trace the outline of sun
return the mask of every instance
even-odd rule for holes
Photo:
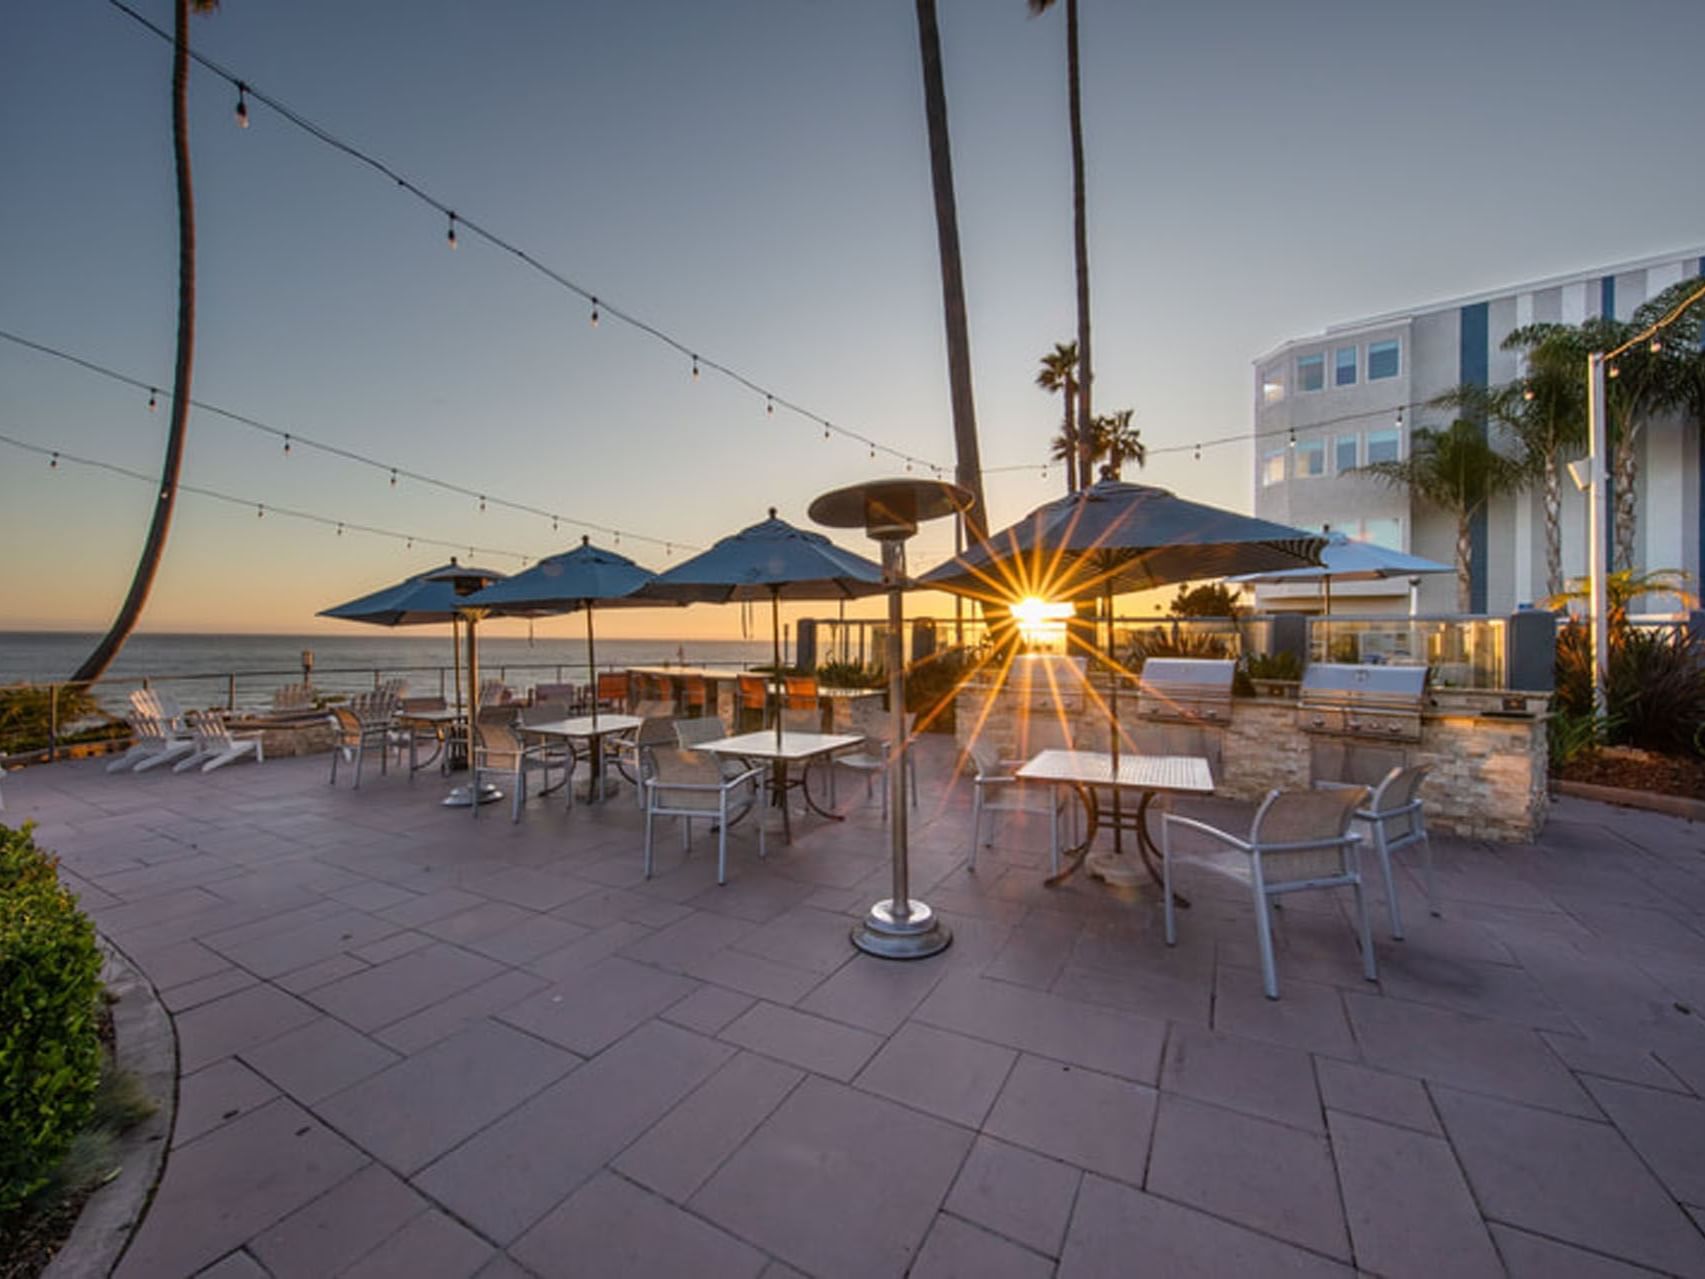
[[[1056,644],[1062,641],[1066,633],[1066,620],[1074,613],[1071,603],[1048,601],[1035,596],[1027,596],[1011,606],[1011,616],[1018,627],[1021,638],[1026,645]]]

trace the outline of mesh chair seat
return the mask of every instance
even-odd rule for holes
[[[645,786],[644,874],[649,879],[654,871],[653,842],[655,818],[668,815],[681,819],[683,849],[690,851],[691,819],[715,819],[718,838],[717,884],[726,883],[728,829],[750,803],[750,796],[761,776],[761,768],[746,769],[728,776],[714,758],[690,749],[648,749],[650,760]],[[757,819],[759,855],[766,855],[764,823]]]

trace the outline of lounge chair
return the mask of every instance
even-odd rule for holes
[[[157,715],[134,709],[126,718],[131,728],[133,742],[123,755],[107,764],[106,771],[110,773],[125,771],[145,771],[160,764],[176,761],[196,749],[194,738],[173,730]]]
[[[195,751],[174,765],[173,772],[182,772],[198,765],[201,772],[208,773],[251,754],[258,764],[265,761],[261,732],[233,733],[220,715],[215,712],[190,711],[188,715],[195,742]]]

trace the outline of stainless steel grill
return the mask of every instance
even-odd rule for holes
[[[1138,690],[1138,719],[1151,722],[1225,726],[1230,720],[1235,662],[1230,660],[1151,658],[1143,665]]]
[[[1427,668],[1423,666],[1404,666],[1315,663],[1306,668],[1299,691],[1298,722],[1303,731],[1367,739],[1411,742],[1420,740],[1422,709],[1425,701]]]

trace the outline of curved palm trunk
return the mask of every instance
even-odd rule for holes
[[[1560,472],[1555,451],[1546,458],[1542,478],[1542,506],[1543,510],[1548,598],[1554,598],[1564,591],[1562,560],[1561,509],[1562,498]]]
[[[1081,107],[1078,16],[1078,0],[1067,0],[1068,86],[1073,185],[1074,229],[1074,249],[1076,276],[1079,368],[1078,379],[1078,421],[1087,424],[1093,422],[1090,304],[1087,238],[1084,152]],[[1080,442],[1079,487],[1088,488],[1093,484],[1093,461],[1086,442]]]
[[[179,281],[177,346],[169,432],[160,488],[146,542],[126,597],[109,631],[71,678],[77,682],[96,680],[106,671],[135,626],[148,597],[165,546],[178,489],[190,399],[193,352],[195,296],[195,233],[187,118],[188,30],[190,0],[176,0],[172,89],[173,134],[176,169],[179,237]]]
[[[956,482],[973,495],[973,504],[965,517],[971,537],[980,539],[986,535],[987,520],[972,388],[967,312],[965,302],[940,41],[934,0],[916,0],[934,199],[942,279],[956,462]]]

